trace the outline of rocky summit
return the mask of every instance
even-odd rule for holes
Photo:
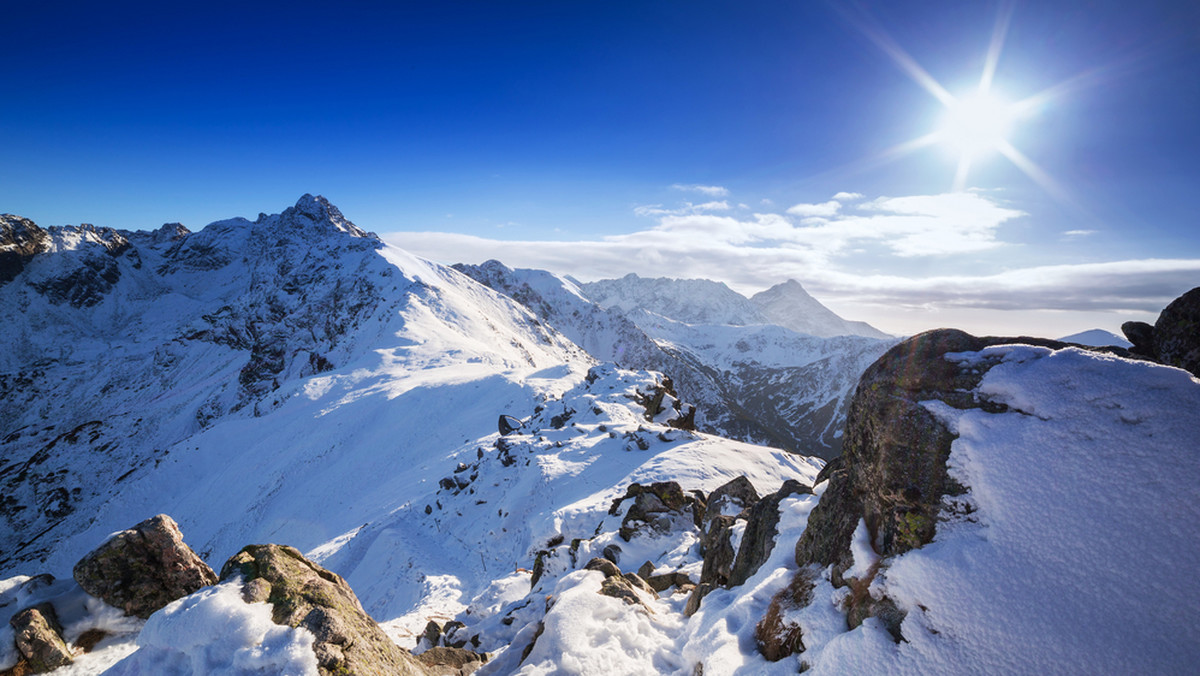
[[[1189,673],[1200,659],[1200,590],[1183,574],[1200,555],[1199,383],[1195,366],[1197,289],[1167,306],[1156,324],[1126,325],[1131,349],[937,329],[904,339],[817,331],[830,320],[796,281],[751,299],[708,281],[627,278],[594,285],[494,262],[447,267],[386,244],[319,196],[306,195],[279,214],[223,220],[195,230],[174,222],[148,233],[79,225],[42,227],[14,215],[0,218],[0,407],[0,674],[648,674]]]

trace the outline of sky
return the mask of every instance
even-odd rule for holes
[[[891,2],[649,2],[9,3],[0,75],[7,102],[0,108],[0,209],[49,226],[82,223],[141,230],[178,220],[194,230],[217,219],[279,212],[305,193],[323,194],[356,223],[419,255],[448,263],[498,259],[511,267],[544,268],[585,281],[627,275],[716,279],[747,295],[792,278],[841,315],[900,335],[948,325],[978,333],[1059,336],[1096,327],[1116,331],[1125,319],[1152,321],[1167,302],[1200,283],[1200,243],[1194,205],[1200,189],[1200,4],[1180,1]]]

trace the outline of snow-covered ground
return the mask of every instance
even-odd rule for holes
[[[896,557],[873,581],[871,594],[891,597],[907,615],[901,628],[906,641],[897,644],[874,619],[847,633],[836,606],[844,591],[833,589],[826,577],[818,581],[814,603],[799,616],[808,650],[800,656],[816,674],[1109,673],[1187,674],[1200,662],[1200,585],[1189,575],[1200,555],[1200,382],[1182,370],[1077,350],[999,345],[981,352],[950,356],[969,364],[997,354],[1004,360],[985,374],[977,395],[1009,406],[1010,412],[995,414],[931,404],[929,408],[957,432],[950,458],[951,475],[969,488],[973,520],[940,523],[933,543]]]

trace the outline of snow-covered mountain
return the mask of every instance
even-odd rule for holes
[[[1110,346],[1114,346],[1124,348],[1132,347],[1132,343],[1119,335],[1103,329],[1092,329],[1057,339],[1063,342],[1097,347]]]
[[[766,322],[753,303],[721,284],[705,280],[648,280],[633,276],[582,285],[545,271],[506,268],[496,260],[476,266],[456,265],[459,270],[518,301],[602,361],[613,361],[629,367],[659,371],[669,375],[681,397],[697,406],[697,427],[724,436],[830,458],[840,451],[842,423],[859,374],[890,345],[892,341],[849,335],[824,338],[801,334]]]
[[[696,325],[639,310],[609,314],[551,275],[489,268],[530,309],[460,273],[385,245],[320,198],[307,196],[281,214],[223,221],[193,233],[176,224],[145,234],[81,226],[43,229],[19,217],[0,217],[0,331],[10,349],[0,356],[0,672],[27,673],[38,650],[57,649],[61,675],[331,674],[317,661],[357,650],[334,604],[283,623],[296,589],[256,574],[244,544],[280,543],[318,579],[358,594],[342,605],[406,650],[406,673],[511,674],[579,674],[1008,673],[1188,672],[1200,659],[1200,595],[1183,573],[1200,555],[1200,467],[1194,460],[1200,380],[1171,364],[1179,352],[1195,355],[1200,288],[1170,306],[1152,330],[1160,351],[1136,360],[1125,351],[931,331],[894,346],[865,370],[849,405],[843,456],[831,462],[690,430],[690,406],[661,374],[598,362],[568,336],[596,351],[638,349],[695,359],[723,380],[752,362],[783,374],[795,360],[850,371],[853,352],[832,339],[803,336],[777,325]],[[97,561],[137,523],[169,513],[203,560],[223,573],[141,615],[125,612],[85,586],[76,561]],[[158,566],[117,566],[115,587],[176,572],[174,558]]]
[[[193,234],[174,224],[153,233],[130,233],[82,226],[41,229],[29,222],[6,218],[27,239],[43,242],[36,254],[21,254],[21,270],[0,288],[0,320],[9,349],[0,354],[0,395],[4,402],[0,567],[79,553],[66,543],[92,530],[128,526],[130,502],[163,500],[163,464],[205,473],[219,457],[234,465],[280,443],[297,444],[293,454],[262,455],[264,496],[304,450],[326,456],[342,444],[293,424],[263,424],[261,419],[280,407],[310,409],[311,425],[325,429],[339,417],[323,413],[354,401],[358,408],[396,399],[430,381],[444,386],[447,405],[454,400],[452,383],[486,379],[504,372],[507,386],[494,388],[491,401],[463,408],[460,430],[429,428],[421,417],[394,421],[424,435],[457,437],[458,433],[491,429],[498,410],[541,389],[528,383],[540,369],[584,373],[594,360],[521,307],[454,272],[390,247],[354,226],[323,198],[307,196],[279,215],[217,222]],[[284,537],[290,522],[305,530],[296,513],[255,527],[263,536]],[[180,474],[178,499],[185,500],[191,478]],[[388,436],[382,429],[359,429],[362,434]]]
[[[883,339],[892,337],[864,322],[845,320],[807,293],[800,283],[793,279],[783,282],[750,297],[751,302],[757,307],[768,322],[790,329],[798,333],[822,337],[845,336],[860,336]]]

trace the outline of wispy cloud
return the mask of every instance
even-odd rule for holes
[[[638,206],[634,208],[634,213],[640,216],[647,217],[678,216],[692,214],[699,214],[714,211],[728,211],[731,207],[727,201],[712,201],[700,204],[685,203],[680,207],[668,208],[661,204],[647,205]]]
[[[709,186],[697,184],[677,184],[672,184],[671,188],[676,190],[688,192],[698,192],[713,197],[724,197],[730,194],[729,190],[720,186]]]
[[[863,199],[865,195],[855,192],[839,192],[832,196],[832,199],[842,202],[853,201]]]
[[[1096,230],[1079,229],[1077,230],[1071,230],[1063,232],[1062,234],[1067,237],[1082,237],[1091,235],[1096,233]]]
[[[542,268],[588,280],[622,276],[630,271],[646,276],[716,279],[749,294],[790,278],[800,279],[820,299],[860,306],[888,307],[896,312],[959,308],[1014,310],[1156,312],[1200,277],[1200,259],[1143,259],[1061,265],[1013,266],[1000,272],[929,275],[929,265],[909,266],[900,263],[918,260],[961,262],[962,256],[1010,246],[997,235],[1003,225],[1026,215],[981,193],[964,192],[938,195],[887,197],[865,200],[820,217],[783,213],[745,213],[722,201],[671,208],[655,205],[640,207],[638,214],[656,219],[653,226],[633,232],[584,241],[507,241],[439,232],[390,233],[385,240],[438,262],[478,262],[495,257],[511,267]],[[911,274],[864,273],[857,265],[866,249],[882,263],[877,269],[912,269]]]

